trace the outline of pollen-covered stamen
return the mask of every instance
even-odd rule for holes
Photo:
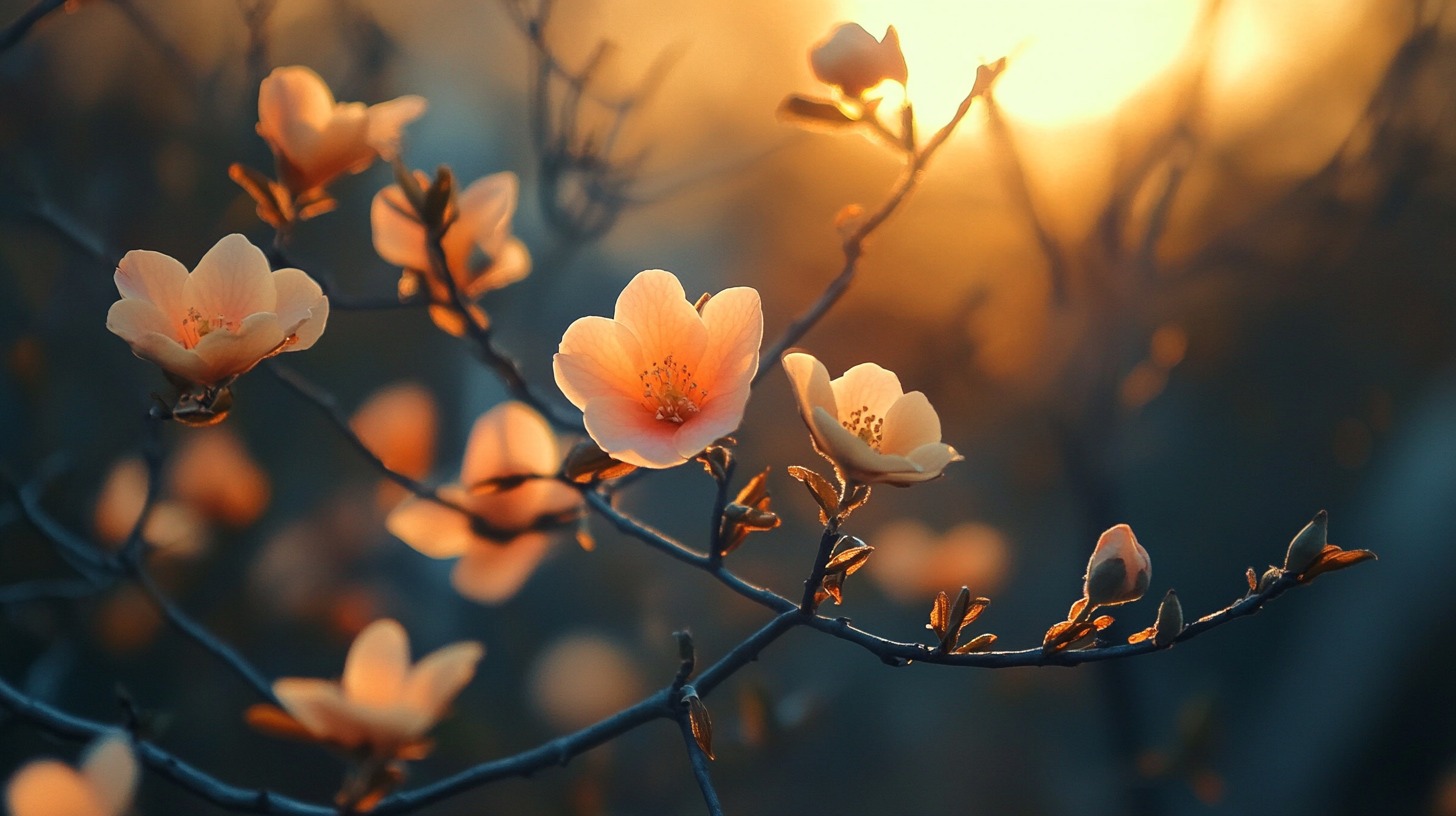
[[[238,327],[238,322],[227,319],[224,315],[218,315],[212,318],[206,318],[194,307],[189,307],[187,314],[182,321],[182,343],[185,348],[191,349],[198,345],[202,338],[219,328],[233,333]]]
[[[882,439],[884,420],[869,411],[868,406],[862,406],[850,414],[849,419],[840,421],[843,427],[858,437],[872,448],[878,451]]]
[[[691,371],[684,365],[678,364],[670,353],[660,362],[655,361],[638,375],[643,387],[643,405],[654,414],[654,418],[680,424],[697,413],[707,396],[706,390],[697,383]]]

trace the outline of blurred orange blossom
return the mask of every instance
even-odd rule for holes
[[[355,639],[346,658],[342,679],[338,682],[308,678],[280,678],[272,687],[283,709],[262,703],[249,709],[248,721],[256,727],[273,734],[318,741],[365,758],[385,760],[422,758],[430,746],[423,737],[444,715],[448,706],[474,675],[476,665],[485,653],[477,642],[460,642],[443,647],[411,665],[408,636],[401,625],[390,618],[372,622]]]
[[[667,468],[686,462],[715,440],[733,432],[741,422],[758,362],[763,330],[762,308],[758,291],[748,287],[727,288],[695,308],[675,275],[663,270],[645,270],[632,279],[618,298],[613,319],[588,315],[568,326],[554,359],[555,381],[570,401],[583,412],[586,431],[603,450],[620,461],[646,468]]]
[[[948,464],[963,459],[951,446],[942,443],[939,416],[921,391],[905,393],[896,374],[870,362],[856,365],[831,382],[826,366],[808,353],[792,352],[783,356],[783,367],[790,380],[802,418],[808,427],[816,450],[834,464],[843,481],[867,484],[879,483],[906,486],[940,477]]]
[[[458,510],[418,497],[409,497],[392,511],[386,521],[389,531],[425,555],[437,558],[460,558],[452,573],[452,583],[462,595],[483,603],[500,603],[515,595],[546,554],[550,541],[548,534],[534,528],[540,521],[571,512],[583,502],[579,491],[550,477],[562,464],[556,437],[544,419],[531,407],[514,401],[498,405],[477,419],[466,446],[459,483],[443,486],[439,492],[444,498],[475,513],[496,530],[482,530]],[[512,477],[528,477],[522,482],[502,488],[491,482]]]
[[[328,301],[318,284],[301,270],[288,268],[272,271],[264,254],[240,234],[226,236],[205,254],[191,273],[179,262],[165,254],[144,250],[131,250],[121,260],[114,279],[122,298],[108,311],[107,328],[125,340],[137,356],[152,361],[178,378],[206,386],[216,385],[250,370],[262,359],[284,351],[300,351],[312,347],[324,330],[328,315]]]
[[[469,302],[485,293],[515,283],[530,274],[531,260],[525,245],[512,235],[512,220],[516,209],[519,183],[514,172],[501,172],[476,180],[458,194],[446,216],[448,225],[439,240],[446,267],[456,290]],[[371,217],[374,247],[382,259],[403,269],[398,291],[402,299],[413,297],[423,283],[427,287],[432,318],[441,329],[457,336],[465,330],[445,281],[440,279],[431,261],[428,231],[402,187],[397,184],[382,189],[372,200]],[[430,188],[430,178],[415,170],[415,179],[421,190]]]
[[[281,182],[296,199],[311,193],[345,172],[359,172],[368,167],[378,155],[390,161],[397,155],[402,127],[425,113],[426,101],[420,96],[406,96],[367,107],[359,102],[338,103],[324,80],[313,70],[302,65],[276,68],[260,84],[257,132],[267,141],[275,156]]]
[[[79,771],[61,762],[53,760],[36,760],[25,765],[12,776],[6,791],[6,805],[11,816],[120,816],[130,808],[138,780],[138,766],[127,736],[119,731],[99,738],[91,744],[82,758]]]

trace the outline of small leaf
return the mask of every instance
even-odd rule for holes
[[[935,597],[930,615],[930,621],[927,627],[933,631],[938,637],[943,638],[946,632],[949,607],[949,600],[946,592],[942,591]]]
[[[779,118],[812,130],[832,131],[857,124],[858,120],[849,116],[831,101],[793,94],[786,97],[781,103],[777,110]]]
[[[1100,631],[1109,627],[1114,623],[1114,618],[1109,615],[1103,615],[1093,619],[1092,624],[1096,630]]]
[[[734,500],[736,504],[767,510],[770,496],[767,487],[767,478],[771,468],[767,468],[749,480],[739,492]]]
[[[712,726],[710,714],[706,706],[697,695],[693,694],[686,698],[688,707],[689,721],[692,734],[699,747],[710,761],[716,759],[712,748]]]
[[[724,510],[724,519],[728,524],[747,529],[760,531],[774,529],[780,525],[780,519],[776,514],[770,511],[731,502]]]
[[[1149,627],[1145,629],[1130,635],[1127,642],[1130,644],[1136,644],[1147,640],[1153,637],[1156,632],[1156,627]]]
[[[996,642],[997,638],[996,634],[986,633],[977,636],[954,650],[955,654],[962,654],[984,650],[989,648]]]
[[[586,440],[577,444],[567,455],[562,467],[562,474],[569,480],[578,484],[584,484],[618,478],[636,470],[636,466],[619,461],[609,456],[590,440]]]
[[[805,484],[821,510],[821,523],[827,523],[829,518],[837,514],[839,499],[838,493],[832,485],[825,477],[810,469],[796,465],[792,465],[787,468],[789,475]]]
[[[839,515],[841,521],[845,520],[856,510],[868,501],[871,494],[871,487],[867,484],[854,484],[850,489],[844,509]]]
[[[946,630],[942,635],[940,650],[947,651],[954,647],[970,605],[970,592],[968,587],[962,586],[955,599],[951,604],[946,619]]]
[[[453,174],[448,166],[440,165],[437,169],[434,181],[423,194],[423,202],[419,213],[421,220],[427,228],[443,228],[454,219],[455,201],[455,182]]]
[[[1081,616],[1085,609],[1087,604],[1087,599],[1083,597],[1074,602],[1069,609],[1067,617],[1067,621],[1072,621],[1077,619]]]
[[[837,606],[843,603],[842,588],[845,574],[840,572],[825,574],[821,584],[821,587],[825,597],[832,598]]]
[[[1344,569],[1369,560],[1378,560],[1376,554],[1368,550],[1344,550],[1334,545],[1328,545],[1315,562],[1298,578],[1301,582],[1306,583],[1323,574]]]
[[[962,629],[976,620],[989,605],[991,599],[984,597],[977,597],[972,599],[964,617],[960,625]]]
[[[586,516],[582,516],[575,532],[575,540],[582,549],[587,552],[591,552],[595,550],[596,546],[595,538],[591,533],[589,527],[586,522]]]
[[[1250,592],[1256,591],[1258,586],[1258,579],[1255,570],[1251,567],[1246,569],[1245,576]]]
[[[861,542],[848,547],[831,558],[825,568],[826,574],[841,573],[847,576],[852,574],[862,568],[875,548]]]

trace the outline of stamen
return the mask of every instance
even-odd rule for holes
[[[655,361],[638,375],[643,387],[643,406],[653,412],[655,419],[681,424],[699,411],[707,396],[706,390],[699,385],[688,368],[676,362],[670,353],[660,362]]]
[[[878,451],[883,435],[883,419],[870,412],[867,406],[862,406],[850,413],[849,419],[841,421],[842,426],[847,430],[853,433],[872,448]]]

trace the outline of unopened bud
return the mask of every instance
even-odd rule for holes
[[[1150,581],[1151,567],[1148,552],[1139,544],[1129,525],[1119,524],[1102,533],[1089,561],[1084,581],[1084,596],[1091,606],[1109,606],[1135,601],[1143,595]]]
[[[421,208],[421,218],[426,227],[443,228],[454,218],[455,184],[453,173],[447,165],[441,165],[437,168],[435,180],[423,194],[423,204]]]
[[[810,52],[810,63],[816,77],[827,84],[839,87],[846,96],[858,98],[865,92],[886,79],[905,84],[908,74],[898,35],[893,26],[887,28],[884,37],[878,40],[857,23],[847,23],[837,27],[830,36],[816,45]]]
[[[1288,547],[1284,569],[1297,574],[1302,573],[1316,561],[1328,543],[1328,517],[1326,511],[1321,510],[1291,541]]]
[[[1183,614],[1180,603],[1175,591],[1170,589],[1166,594],[1160,605],[1157,615],[1153,639],[1156,646],[1160,648],[1171,645],[1183,630],[1184,626]]]
[[[582,484],[615,478],[626,475],[637,468],[633,465],[621,462],[611,457],[593,442],[586,440],[576,445],[568,454],[563,464],[562,473],[567,479],[575,483]]]
[[[776,528],[780,522],[779,517],[771,511],[735,503],[731,503],[725,508],[724,517],[729,523],[755,530],[768,530]]]

